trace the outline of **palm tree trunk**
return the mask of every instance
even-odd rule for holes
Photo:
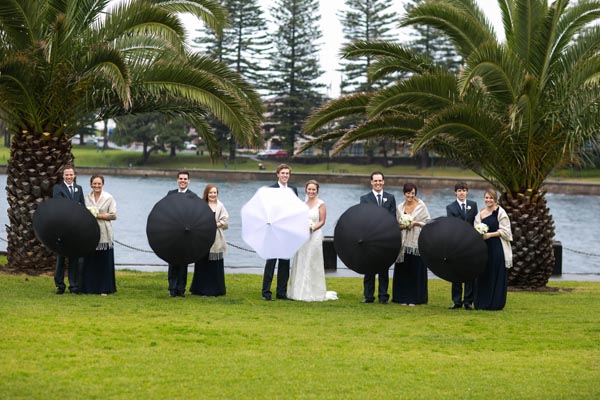
[[[46,140],[39,139],[40,135],[25,135],[18,133],[13,135],[10,158],[8,162],[6,191],[7,193],[9,225],[7,229],[8,243],[7,247],[8,271],[34,275],[53,271],[55,266],[55,255],[44,247],[37,239],[33,230],[32,217],[39,203],[51,196],[53,185],[61,181],[61,170],[64,165],[72,163],[73,159],[70,141],[63,137]]]
[[[508,198],[506,194],[502,196],[501,205],[506,211],[511,221],[513,237],[512,247],[513,251],[513,268],[508,271],[508,285],[523,288],[537,288],[546,286],[554,268],[555,261],[553,243],[555,232],[554,222],[548,208],[544,193],[533,194],[533,190],[525,193],[515,198]]]

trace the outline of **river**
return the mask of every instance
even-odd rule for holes
[[[153,206],[171,189],[176,188],[175,178],[106,176],[105,189],[116,198],[118,219],[112,223],[116,240],[135,249],[131,249],[120,244],[115,244],[115,258],[118,265],[167,265],[150,251],[145,232],[147,217]],[[547,201],[555,222],[556,234],[555,240],[561,241],[563,248],[563,273],[574,274],[600,274],[600,247],[596,244],[600,233],[600,224],[595,223],[600,205],[600,196],[547,193]],[[241,182],[213,182],[219,187],[219,198],[225,205],[230,215],[230,228],[224,232],[229,244],[225,260],[226,265],[232,267],[261,267],[265,262],[254,253],[243,249],[250,249],[241,238],[240,212],[242,205],[250,199],[258,188],[272,182],[245,181]],[[332,184],[322,185],[319,197],[326,202],[327,210],[327,221],[323,231],[325,235],[333,235],[336,221],[345,210],[357,203],[360,196],[371,189],[367,179],[364,185],[352,185]],[[433,219],[445,215],[445,206],[455,198],[452,188],[419,190],[418,195],[426,204]],[[469,198],[476,201],[481,209],[483,205],[483,190],[470,190]],[[191,182],[191,189],[200,196],[207,182],[196,179]],[[385,190],[394,194],[398,202],[403,201],[402,188],[386,186]],[[77,180],[87,194],[89,188],[89,175],[80,175]],[[0,210],[7,210],[6,196],[4,192],[0,199]],[[0,222],[4,225],[8,224],[8,218],[5,212],[0,212]],[[297,185],[302,194],[304,184],[291,178],[291,183]],[[6,243],[3,239],[0,243],[0,249],[6,250]],[[2,232],[0,238],[6,239],[6,233]],[[2,175],[1,179],[6,183],[6,175]],[[338,259],[338,268],[344,267]]]

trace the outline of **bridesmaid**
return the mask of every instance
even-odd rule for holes
[[[113,234],[111,221],[116,220],[116,203],[112,195],[103,190],[104,182],[104,177],[101,175],[92,175],[90,182],[92,190],[85,198],[85,202],[86,206],[95,217],[100,229],[100,240],[94,253],[84,258],[82,277],[82,285],[81,292],[85,293],[100,294],[105,295],[116,292],[113,240]]]
[[[475,226],[481,223],[488,225],[488,231],[482,235],[488,249],[488,258],[485,271],[476,279],[474,308],[481,310],[502,310],[506,304],[507,292],[507,275],[506,268],[512,268],[512,251],[510,241],[512,241],[511,224],[508,216],[504,209],[497,204],[497,192],[492,188],[488,188],[484,194],[485,208],[480,211],[475,219]]]
[[[224,234],[224,230],[228,228],[228,223],[229,215],[223,203],[218,200],[218,188],[213,184],[209,184],[205,187],[202,198],[209,206],[215,215],[217,229],[214,243],[205,258],[195,263],[193,279],[191,284],[190,291],[193,295],[210,296],[218,296],[225,295],[226,291],[224,269],[224,255],[226,248],[226,242]]]
[[[397,208],[396,216],[402,231],[402,240],[400,252],[394,268],[392,291],[392,302],[412,306],[419,304],[428,304],[428,284],[427,269],[420,256],[418,246],[418,240],[422,228],[431,218],[425,203],[416,197],[418,187],[411,183],[406,183],[403,188],[405,199]]]

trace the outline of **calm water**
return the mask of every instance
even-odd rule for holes
[[[600,246],[597,246],[597,240],[600,235],[600,224],[596,223],[597,213],[600,208],[600,196],[548,194],[547,199],[556,225],[556,239],[563,243],[563,273],[591,273],[600,274]],[[156,202],[164,196],[168,190],[176,188],[175,178],[171,179],[148,177],[112,177],[106,177],[105,189],[115,197],[118,210],[118,219],[113,224],[115,239],[129,246],[150,251],[145,232],[147,216]],[[248,248],[241,238],[241,227],[240,212],[242,205],[250,199],[258,187],[272,183],[251,181],[230,183],[224,182],[215,182],[219,188],[219,198],[225,205],[230,215],[230,227],[225,233],[228,242],[239,247]],[[333,235],[335,224],[340,215],[351,206],[357,203],[360,196],[371,189],[367,181],[365,185],[350,185],[330,184],[321,186],[320,198],[326,202],[328,214],[323,234]],[[427,205],[432,218],[445,216],[445,206],[454,199],[454,193],[451,189],[420,190],[418,195]],[[151,253],[138,251],[116,244],[115,249],[116,264],[165,265],[165,262]],[[264,261],[254,253],[229,246],[225,258],[227,266],[238,267],[259,267],[264,265]],[[5,212],[7,205],[6,196],[4,192],[0,198],[0,221],[3,225],[8,224],[8,218]],[[473,190],[469,192],[469,198],[478,202],[479,208],[483,206],[483,191]],[[192,179],[191,188],[196,194],[201,194],[207,182]],[[394,194],[399,203],[402,199],[401,188],[386,186],[386,190]],[[89,176],[81,175],[78,180],[87,194],[89,187]],[[0,249],[6,250],[6,241],[0,241]],[[298,186],[303,188],[303,183],[291,181]],[[3,229],[0,238],[7,239]],[[6,175],[0,178],[6,183]],[[338,268],[343,266],[338,259]]]

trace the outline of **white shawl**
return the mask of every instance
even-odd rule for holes
[[[511,226],[509,218],[506,212],[502,207],[498,206],[498,216],[500,237],[504,255],[505,261],[505,267],[510,269],[513,265],[513,257],[511,243],[510,243],[513,239],[512,237]],[[481,221],[480,212],[475,217],[474,226],[482,222]]]
[[[224,230],[228,228],[228,220],[229,216],[227,211],[223,203],[217,200],[217,205],[215,211],[215,219],[217,224],[217,228],[214,242],[212,246],[209,251],[209,260],[218,260],[223,259],[224,254],[226,249],[226,242],[224,234]]]
[[[412,213],[405,213],[411,215],[414,223],[419,221],[420,225],[415,226],[411,229],[402,229],[402,240],[400,252],[396,261],[398,263],[404,262],[404,253],[419,256],[418,243],[419,236],[422,228],[431,218],[425,203],[421,199],[416,199],[417,203]],[[402,202],[397,208],[397,212],[396,214],[398,223],[401,224],[401,218],[404,213],[405,202]]]
[[[107,214],[115,216],[116,220],[116,203],[113,197],[107,191],[102,191],[98,201],[96,201],[93,191],[85,197],[85,202],[86,206],[95,216],[99,214]],[[106,250],[113,247],[113,235],[111,221],[108,220],[96,219],[100,229],[100,240],[96,249],[97,250]]]

